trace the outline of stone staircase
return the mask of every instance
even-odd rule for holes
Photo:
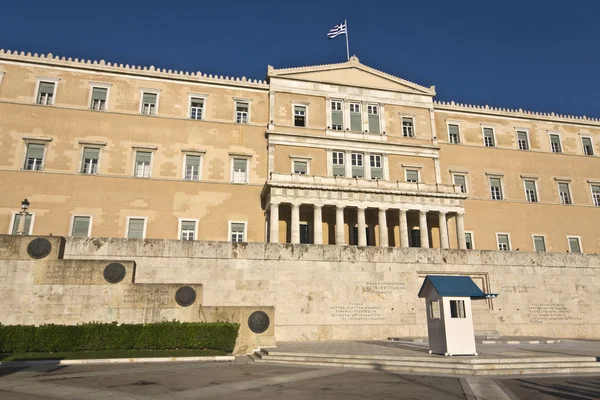
[[[559,374],[600,374],[600,363],[595,357],[587,356],[541,357],[505,358],[472,358],[426,356],[420,357],[336,354],[300,352],[289,352],[263,348],[250,356],[254,361],[259,362],[316,366],[355,368],[389,371],[444,375],[513,375],[536,374],[542,375]]]

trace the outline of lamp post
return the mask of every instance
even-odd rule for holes
[[[25,221],[27,216],[29,215],[28,210],[30,204],[27,198],[25,198],[21,203],[21,210],[19,214],[20,214],[19,224],[17,232],[18,235],[25,235]]]

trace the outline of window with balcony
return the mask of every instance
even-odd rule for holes
[[[204,100],[205,99],[201,98],[192,97],[191,99],[190,97],[190,119],[197,120],[203,120],[204,118]]]
[[[517,136],[518,146],[520,150],[529,150],[528,132],[524,131],[517,131]]]
[[[363,154],[357,153],[353,153],[351,154],[352,176],[354,178],[363,178],[364,176],[364,171]]]
[[[509,251],[511,250],[510,245],[509,235],[507,234],[497,234],[497,238],[498,250],[503,251]]]
[[[54,105],[54,99],[56,84],[55,82],[40,81],[39,84],[38,91],[36,99],[36,104],[43,105]]]
[[[294,126],[299,127],[306,127],[306,119],[307,107],[305,106],[293,105],[294,111]]]
[[[538,202],[538,200],[536,184],[535,180],[524,180],[524,185],[526,197],[526,201],[529,202]]]
[[[587,137],[582,137],[582,143],[584,155],[589,156],[593,156],[594,154],[593,146],[592,143],[591,138]]]
[[[187,154],[185,156],[185,169],[184,180],[196,181],[200,181],[200,177],[201,155]]]
[[[90,107],[90,109],[97,111],[106,111],[106,105],[108,93],[108,88],[102,87],[92,87],[92,97]]]
[[[404,137],[413,137],[415,136],[414,131],[414,119],[411,117],[403,117],[401,118],[402,126],[402,133]]]
[[[343,131],[343,106],[341,101],[332,100],[331,102],[332,130]]]
[[[503,194],[502,189],[501,180],[502,179],[493,177],[489,179],[491,196],[492,200],[502,200],[503,198]]]
[[[449,143],[455,144],[459,144],[460,142],[460,138],[459,125],[455,124],[448,124],[448,129]]]
[[[367,106],[368,114],[368,118],[369,132],[372,133],[380,133],[379,105],[369,105]]]
[[[136,151],[134,177],[151,178],[151,172],[152,152],[146,151]]]
[[[334,151],[333,153],[332,151],[332,166],[333,176],[339,176],[344,177],[345,175],[345,170],[344,153],[342,152],[338,152]]]
[[[360,103],[350,103],[350,127],[351,131],[356,132],[362,132],[362,122],[361,107]]]
[[[308,173],[308,161],[300,160],[294,160],[292,161],[293,167],[293,173],[296,174],[303,175],[307,175]]]
[[[236,102],[236,123],[241,124],[247,124],[249,121],[249,103],[245,102]]]
[[[461,193],[467,193],[466,176],[461,174],[455,174],[454,173],[453,178],[454,185],[459,185],[461,190]]]
[[[550,137],[551,151],[554,153],[561,153],[562,149],[560,137],[558,134],[550,134],[549,137]]]
[[[42,171],[44,153],[45,149],[45,145],[37,143],[28,143],[27,148],[26,157],[24,167],[25,170],[38,171]]]
[[[383,179],[382,157],[381,155],[370,155],[370,165],[371,179]]]
[[[487,147],[495,147],[495,143],[494,132],[493,128],[488,127],[484,127],[483,130],[484,141],[484,145]]]
[[[85,174],[94,175],[98,173],[98,169],[100,150],[99,148],[91,147],[84,147],[83,150],[82,160],[80,173]]]
[[[142,103],[141,114],[144,115],[155,116],[157,112],[158,93],[143,92],[142,97]]]
[[[567,205],[572,204],[572,200],[570,192],[570,188],[569,183],[565,182],[559,182],[558,185],[559,191],[559,195],[561,204],[565,204]]]

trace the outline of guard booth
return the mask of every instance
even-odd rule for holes
[[[426,302],[429,348],[429,353],[443,354],[447,356],[458,355],[477,355],[472,315],[471,300],[476,300],[497,297],[493,294],[484,294],[469,276],[437,276],[427,275],[418,294],[418,298],[425,298]]]

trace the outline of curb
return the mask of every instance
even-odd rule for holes
[[[127,358],[105,359],[90,359],[68,360],[42,360],[20,361],[14,361],[0,362],[0,366],[28,366],[51,365],[74,365],[97,364],[116,364],[139,363],[181,362],[228,362],[235,361],[235,356],[212,356],[208,357],[165,357],[143,358]]]
[[[562,341],[557,339],[555,340],[541,340],[519,341],[504,341],[486,340],[482,340],[480,344],[534,344],[550,344],[559,343]]]

